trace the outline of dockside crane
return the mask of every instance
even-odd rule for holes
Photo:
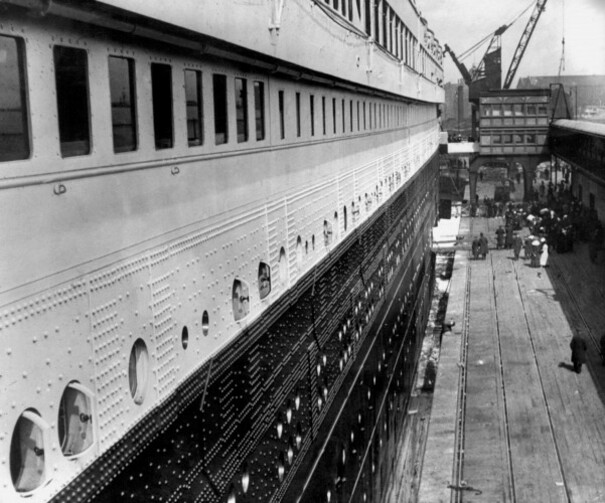
[[[517,46],[504,82],[503,89],[509,89],[511,85],[521,60],[527,47],[541,14],[545,8],[546,0],[538,0]]]

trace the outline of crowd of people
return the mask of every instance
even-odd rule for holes
[[[496,202],[484,197],[482,212],[489,218],[500,216],[504,218],[504,225],[499,226],[495,233],[496,249],[512,249],[517,260],[520,256],[520,251],[524,250],[524,258],[530,261],[532,267],[548,267],[549,252],[564,253],[573,251],[574,243],[579,241],[588,242],[589,257],[592,262],[596,262],[599,251],[603,249],[605,238],[605,231],[594,209],[586,208],[574,197],[563,182],[556,185],[550,181],[542,193],[539,189],[535,199],[532,203]],[[488,251],[487,239],[482,234],[473,239],[471,248],[474,259],[484,258]],[[528,229],[528,233],[522,232],[524,228]]]

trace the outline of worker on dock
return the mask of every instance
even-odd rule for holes
[[[514,232],[512,240],[513,245],[513,249],[515,260],[519,259],[521,249],[523,244],[523,240],[522,239],[517,232]]]
[[[487,238],[482,234],[484,233],[480,233],[479,242],[480,240],[480,254],[483,260],[484,259],[485,259],[488,252],[488,242]]]
[[[501,249],[504,248],[504,241],[505,231],[501,224],[495,232],[496,234],[497,245],[497,249]]]
[[[571,356],[571,360],[573,364],[574,370],[578,375],[581,371],[582,364],[586,363],[586,354],[588,347],[585,340],[581,336],[577,331],[572,338],[570,344],[570,348],[572,352]]]

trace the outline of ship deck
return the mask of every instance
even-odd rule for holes
[[[547,268],[531,267],[528,260],[515,260],[512,250],[495,250],[495,232],[502,219],[462,217],[447,221],[448,229],[437,244],[455,250],[452,274],[449,283],[446,322],[454,321],[455,325],[441,337],[434,388],[429,391],[420,375],[410,414],[418,416],[412,436],[402,448],[401,468],[389,488],[389,501],[411,501],[409,494],[416,494],[418,502],[507,502],[518,501],[605,502],[605,369],[599,347],[599,339],[605,331],[605,312],[602,308],[605,294],[605,252],[601,251],[596,263],[590,263],[586,244],[577,243],[571,253],[551,254]],[[578,331],[588,343],[588,361],[579,374],[574,372],[570,359],[570,339]],[[490,239],[490,250],[486,260],[472,260],[470,253],[470,240],[481,231]]]

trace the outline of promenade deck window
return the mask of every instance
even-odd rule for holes
[[[173,104],[172,81],[172,70],[170,65],[154,63],[151,63],[151,69],[152,91],[153,117],[155,144],[156,149],[161,149],[172,148],[174,143],[173,130]]]
[[[247,83],[247,79],[237,78],[235,80],[235,91],[236,113],[237,139],[239,143],[248,141],[248,116]]]
[[[278,101],[279,115],[280,135],[280,139],[285,139],[285,110],[284,95],[284,91],[279,90],[278,93]]]
[[[25,92],[25,57],[23,41],[19,38],[0,36],[0,52],[4,57],[0,59],[0,89],[2,89],[2,101],[0,105],[0,162],[29,158],[30,153],[30,141],[28,127],[28,117],[27,102]]]
[[[254,84],[255,116],[256,138],[257,142],[265,139],[265,108],[264,87],[264,83],[259,81],[255,81]]]
[[[137,133],[135,95],[135,80],[134,59],[128,58],[109,56],[109,69],[110,91],[113,143],[114,152],[118,153],[137,150]]]
[[[214,114],[215,142],[216,145],[224,144],[228,142],[228,119],[227,96],[227,79],[225,75],[217,74],[213,74],[213,92]]]
[[[197,146],[202,145],[204,141],[203,118],[203,100],[202,77],[202,72],[198,70],[184,70],[185,82],[186,113],[188,146]]]
[[[315,127],[314,117],[315,119],[314,112],[314,96],[312,95],[311,94],[309,102],[310,106],[310,120],[311,136],[314,136],[315,131]]]
[[[297,137],[301,137],[301,119],[300,100],[300,96],[301,98],[300,92],[297,92],[295,97],[296,99],[296,104],[295,102],[296,110],[296,119]]]
[[[90,154],[90,120],[87,52],[82,49],[60,46],[55,46],[53,50],[59,130],[61,156],[66,157]]]

